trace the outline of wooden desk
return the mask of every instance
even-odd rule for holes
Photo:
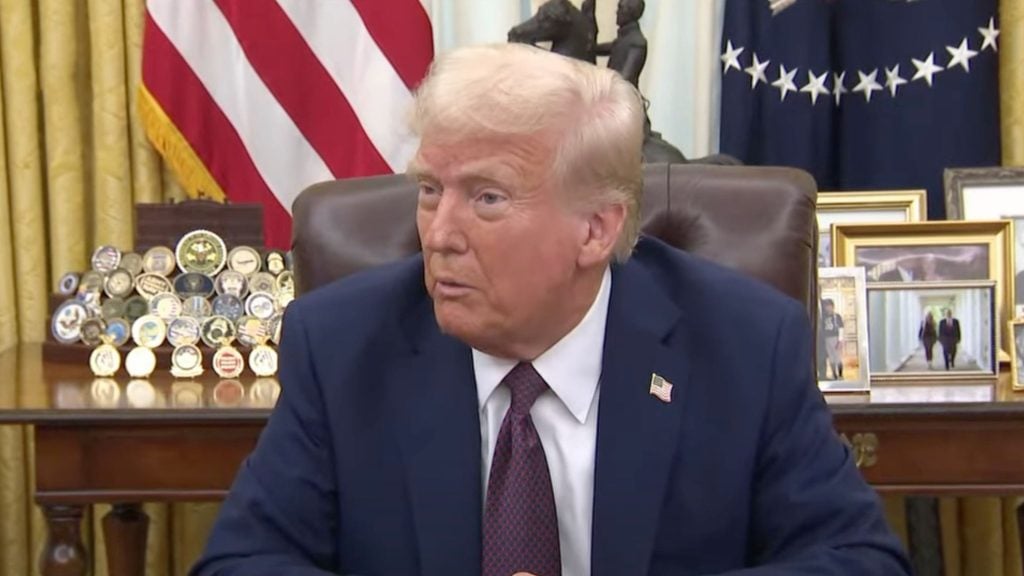
[[[115,504],[103,522],[111,575],[143,575],[148,520],[139,508],[141,502],[218,500],[224,496],[241,461],[253,447],[279,391],[276,381],[242,377],[239,382],[221,382],[211,373],[193,382],[174,382],[165,374],[146,382],[130,383],[126,377],[96,383],[85,367],[43,363],[39,346],[25,346],[0,354],[0,374],[7,379],[0,388],[0,423],[35,425],[36,501],[47,517],[48,540],[40,562],[44,576],[85,575],[87,563],[79,535],[84,506],[96,503]],[[1004,381],[1000,385],[878,386],[868,395],[830,396],[838,429],[857,447],[866,478],[881,491],[924,494],[1024,494],[1024,394],[1010,393]]]

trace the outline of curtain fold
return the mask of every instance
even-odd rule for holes
[[[144,136],[134,98],[141,76],[144,0],[0,0],[0,325],[0,348],[44,339],[47,329],[47,299],[61,273],[87,268],[92,249],[103,243],[126,249],[133,245],[133,203],[181,200],[186,195]],[[712,9],[696,0],[650,0],[644,24],[652,49],[643,88],[656,100],[652,114],[660,130],[692,156],[715,151],[717,94],[707,78],[717,77],[717,38],[706,26],[720,27],[719,0]],[[1020,576],[1021,564],[1014,507],[1020,499],[941,499],[939,509],[946,576]],[[0,576],[34,574],[46,531],[42,516],[31,501],[31,487],[34,479],[33,436],[30,427],[0,427]],[[218,508],[217,504],[145,505],[150,521],[147,575],[184,575],[203,545]],[[1003,0],[1000,35],[1004,164],[1024,165],[1024,5],[1017,0]],[[430,0],[440,52],[473,41],[503,41],[507,28],[529,14],[539,0],[504,0],[485,11],[469,0]],[[86,516],[82,529],[96,576],[107,575],[101,522],[109,507],[99,505]],[[903,498],[885,497],[887,516],[905,542],[909,531]],[[614,36],[614,1],[599,0],[603,39]],[[694,51],[683,69],[678,55],[661,53],[681,41]],[[34,362],[11,360],[0,368],[0,374],[36,369]],[[0,386],[0,397],[18,391]],[[697,56],[710,62],[693,64]],[[693,31],[698,20],[704,29]]]

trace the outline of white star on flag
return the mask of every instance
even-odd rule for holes
[[[846,72],[844,71],[841,73],[837,73],[833,72],[833,88],[832,93],[835,99],[837,108],[841,103],[841,97],[849,92],[845,85],[845,78]]]
[[[794,78],[799,68],[795,68],[787,72],[787,71],[784,65],[779,65],[779,76],[777,80],[772,83],[772,86],[780,89],[781,93],[781,100],[784,101],[789,91],[797,91],[797,88],[794,82]]]
[[[858,70],[859,82],[853,89],[853,92],[860,92],[864,95],[866,102],[870,103],[873,92],[882,90],[882,86],[877,81],[877,76],[878,70],[877,68],[867,75]]]
[[[970,72],[970,68],[969,61],[979,53],[969,49],[967,38],[964,38],[958,47],[954,48],[950,46],[945,47],[951,56],[950,61],[945,68],[950,69],[959,64],[966,72]]]
[[[759,61],[757,54],[755,52],[752,57],[752,65],[744,69],[747,74],[751,76],[751,89],[756,88],[758,82],[768,83],[765,72],[771,60],[766,60],[763,62]]]
[[[1000,33],[1000,31],[994,27],[994,18],[991,17],[987,28],[978,28],[979,33],[983,36],[983,42],[979,51],[983,51],[990,46],[994,52],[998,52],[998,48],[997,39]]]
[[[907,84],[907,80],[899,75],[900,65],[896,64],[892,69],[887,68],[885,69],[886,79],[886,88],[890,91],[891,95],[895,98],[897,94],[898,87],[902,85]]]
[[[911,58],[913,64],[916,68],[916,72],[912,79],[914,81],[921,79],[925,80],[930,88],[933,84],[933,76],[943,70],[943,68],[934,64],[934,52],[931,52],[927,59],[923,61]]]
[[[817,97],[830,94],[830,90],[824,86],[827,81],[828,71],[824,72],[819,76],[815,76],[810,69],[807,73],[808,79],[807,84],[799,90],[804,93],[809,93],[812,101],[812,106],[816,104]]]
[[[728,72],[730,68],[734,68],[738,71],[742,71],[738,60],[740,55],[744,51],[744,47],[734,48],[730,39],[727,43],[726,51],[719,57],[725,66],[723,74]]]

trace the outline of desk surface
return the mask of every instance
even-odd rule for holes
[[[247,372],[237,379],[221,379],[210,369],[194,380],[177,380],[165,371],[155,373],[146,380],[133,380],[122,372],[114,378],[96,378],[86,366],[43,361],[41,345],[23,344],[0,353],[0,423],[26,423],[128,420],[223,421],[247,421],[258,422],[266,420],[280,392],[280,386],[275,378],[258,378]]]
[[[280,392],[280,386],[275,378],[258,378],[248,373],[235,380],[220,379],[211,369],[195,380],[176,380],[167,372],[156,373],[147,380],[132,380],[124,374],[108,379],[95,378],[84,365],[43,362],[41,345],[24,344],[0,353],[0,423],[69,422],[91,420],[145,420],[170,419],[186,421],[212,420],[258,422],[266,419]],[[941,413],[1011,415],[1024,417],[1024,392],[1012,392],[1007,374],[996,384],[949,383],[937,384],[878,384],[867,394],[828,394],[827,399],[835,415],[924,415]]]

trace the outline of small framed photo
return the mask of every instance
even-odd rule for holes
[[[873,382],[908,380],[996,381],[998,374],[998,335],[996,316],[996,282],[986,281],[951,283],[888,283],[869,286],[867,291],[868,313],[868,338],[870,350],[870,377]]]
[[[947,214],[950,219],[967,220],[988,220],[1007,219],[1014,221],[1014,235],[1015,253],[1013,265],[1013,273],[1015,280],[1014,317],[1024,317],[1024,168],[1013,168],[993,167],[989,168],[958,168],[945,170],[945,195]]]
[[[845,268],[820,268],[818,272],[819,280],[819,309],[817,331],[817,353],[816,364],[819,387],[826,392],[861,392],[869,390],[870,379],[868,375],[869,357],[865,281],[863,268],[849,267]]]
[[[891,223],[923,221],[927,219],[927,197],[925,189],[913,190],[839,192],[822,192],[817,195],[817,218],[819,238],[818,261],[819,268],[833,266],[833,256],[831,244],[831,229],[834,224],[845,223]]]
[[[1010,327],[1014,340],[1014,349],[1012,355],[1011,369],[1012,375],[1012,388],[1019,391],[1024,389],[1024,320],[1018,319],[1010,322]]]
[[[876,283],[918,283],[991,281],[995,283],[996,317],[1000,326],[1006,326],[1014,313],[1013,240],[1012,222],[1003,221],[964,221],[922,222],[902,224],[838,224],[833,229],[834,254],[838,265],[864,267],[868,291]],[[1005,359],[1009,359],[1011,337],[1008,328],[1001,334]]]

